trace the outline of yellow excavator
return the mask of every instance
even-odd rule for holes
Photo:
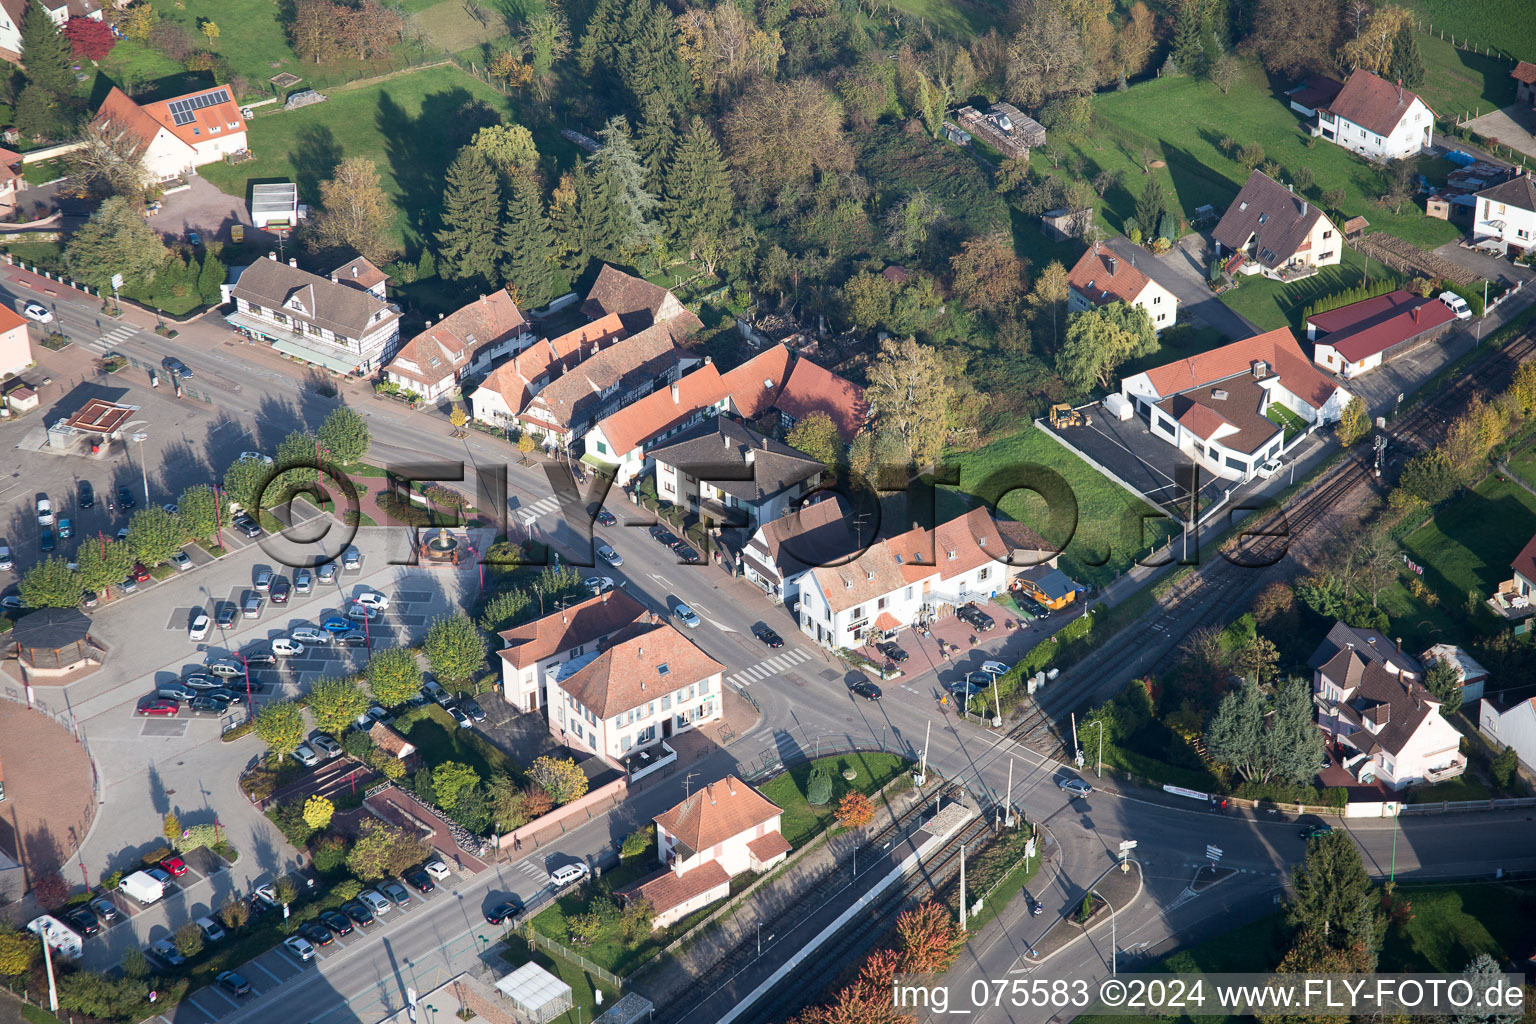
[[[1061,428],[1075,426],[1088,426],[1091,421],[1087,413],[1076,410],[1066,403],[1061,403],[1052,406],[1049,411],[1049,421],[1053,428]]]

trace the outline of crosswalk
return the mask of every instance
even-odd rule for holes
[[[141,332],[140,329],[134,325],[124,324],[88,344],[88,348],[102,355]]]
[[[726,683],[735,686],[744,686],[790,670],[795,666],[809,660],[813,655],[803,648],[794,648],[781,654],[763,660],[726,678]]]
[[[548,873],[536,863],[535,859],[529,858],[516,863],[515,868],[518,872],[525,875],[531,880],[542,883],[548,881]]]
[[[557,510],[560,506],[559,499],[552,495],[544,498],[530,505],[517,508],[515,513],[521,522],[526,526],[546,515]]]

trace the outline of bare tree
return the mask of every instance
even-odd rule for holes
[[[87,127],[76,140],[81,146],[70,155],[75,177],[82,184],[95,191],[121,195],[132,203],[142,202],[148,183],[148,176],[141,159],[146,140],[133,130],[106,124],[99,128]]]

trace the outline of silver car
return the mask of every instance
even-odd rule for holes
[[[1085,798],[1092,793],[1093,787],[1084,780],[1075,778],[1064,778],[1057,781],[1058,787],[1072,796]]]

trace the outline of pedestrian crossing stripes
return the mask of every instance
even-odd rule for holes
[[[520,872],[534,879],[542,881],[546,878],[546,873],[533,859],[526,859],[516,864],[516,869]]]
[[[89,348],[99,353],[104,354],[116,346],[128,340],[140,332],[138,327],[126,324],[118,327],[89,344]]]
[[[558,509],[560,502],[555,496],[548,496],[530,505],[518,508],[515,513],[525,524],[530,523]]]
[[[794,648],[782,654],[768,658],[727,678],[726,682],[735,686],[744,686],[790,670],[794,666],[804,662],[813,656],[804,648]]]

